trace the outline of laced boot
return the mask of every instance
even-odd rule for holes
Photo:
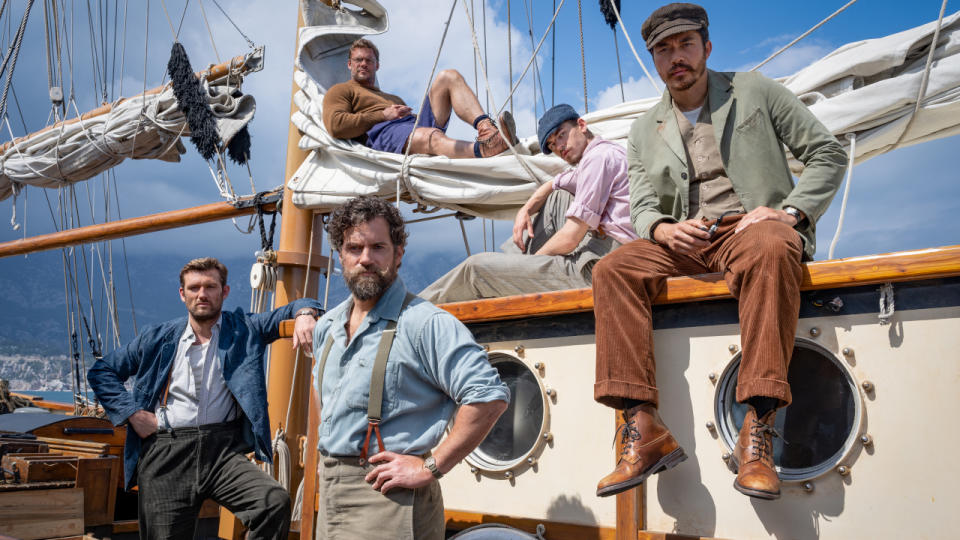
[[[503,111],[498,118],[503,129],[503,135],[493,120],[488,117],[483,118],[477,125],[478,134],[475,151],[476,157],[490,157],[502,153],[519,142],[516,133],[515,122],[510,111]]]
[[[613,440],[620,434],[623,447],[615,470],[600,481],[597,488],[597,496],[609,496],[625,491],[640,484],[649,476],[671,468],[685,460],[687,456],[659,417],[656,407],[648,403],[634,407],[627,416],[626,422],[619,426]]]
[[[734,483],[735,489],[748,496],[765,499],[776,499],[780,497],[780,481],[773,462],[773,436],[781,437],[774,428],[776,409],[771,410],[758,420],[754,408],[750,407],[746,415],[734,449],[734,459],[738,473]]]

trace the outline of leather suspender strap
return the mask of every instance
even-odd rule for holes
[[[318,369],[318,407],[322,407],[322,383],[325,366],[328,356],[333,344],[333,340],[332,335],[328,335],[322,354],[320,358],[320,363]]]
[[[382,404],[386,365],[395,336],[398,321],[388,321],[382,334],[374,364],[371,376],[368,406],[368,424],[365,438],[360,457],[360,463],[366,463],[369,452],[369,446],[371,434],[375,434],[378,446],[381,451],[385,450],[379,427],[382,416]],[[407,292],[397,317],[397,320],[416,295]]]

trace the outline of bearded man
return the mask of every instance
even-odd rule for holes
[[[696,4],[674,3],[655,10],[642,26],[642,35],[666,90],[660,102],[632,124],[627,147],[630,205],[633,225],[640,239],[623,246],[596,264],[593,283],[597,348],[595,399],[605,405],[626,410],[626,420],[620,427],[626,446],[614,471],[598,482],[597,494],[604,497],[635,487],[651,475],[680,464],[687,456],[659,417],[653,348],[652,304],[670,276],[721,272],[733,296],[738,299],[742,355],[735,398],[748,408],[732,457],[738,472],[734,486],[741,494],[771,500],[780,497],[780,483],[771,453],[777,410],[791,403],[791,391],[787,376],[800,308],[801,260],[815,253],[815,225],[829,205],[841,181],[847,159],[844,149],[826,127],[784,86],[757,73],[720,73],[705,67],[712,50],[706,10]],[[783,146],[805,167],[795,183],[788,167]]]
[[[331,246],[339,252],[344,278],[352,296],[320,318],[313,333],[315,399],[321,404],[318,475],[319,505],[316,538],[366,539],[384,537],[443,540],[445,523],[439,479],[479,445],[507,406],[511,394],[465,326],[450,314],[408,292],[398,274],[407,238],[401,213],[386,201],[373,197],[357,197],[335,210],[328,225]],[[455,422],[443,438],[451,416]]]
[[[181,269],[179,293],[189,316],[142,329],[136,340],[96,361],[86,377],[112,423],[128,426],[124,454],[125,485],[128,490],[139,484],[139,530],[141,538],[193,538],[201,505],[208,497],[233,512],[249,530],[247,538],[287,539],[290,518],[290,496],[276,481],[247,459],[246,454],[254,449],[258,460],[272,462],[271,440],[263,362],[265,346],[279,338],[279,322],[296,316],[295,338],[306,340],[322,307],[313,299],[301,299],[264,314],[221,311],[230,290],[225,266],[212,257],[191,260]],[[123,382],[134,376],[132,391],[128,391]]]

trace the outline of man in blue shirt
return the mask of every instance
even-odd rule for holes
[[[482,441],[506,407],[511,395],[468,330],[450,314],[409,293],[397,275],[407,239],[402,218],[396,208],[376,197],[357,197],[334,211],[328,225],[331,244],[339,253],[351,297],[319,319],[313,333],[315,390],[322,407],[318,443],[320,455],[318,477],[320,507],[317,520],[317,538],[395,538],[444,539],[443,501],[437,480],[465,457]],[[451,416],[455,419],[445,439],[440,443]],[[377,356],[387,361],[375,370]]]
[[[207,497],[229,509],[250,529],[247,538],[286,539],[290,518],[289,493],[247,459],[245,454],[255,449],[258,460],[272,461],[263,359],[266,345],[279,338],[279,322],[296,316],[295,335],[301,337],[321,310],[317,301],[303,298],[268,313],[223,312],[222,305],[229,292],[226,267],[213,257],[191,260],[180,272],[180,294],[189,316],[143,329],[135,340],[97,361],[88,372],[87,379],[114,425],[128,425],[124,456],[125,484],[128,489],[139,484],[139,529],[141,538],[193,538],[200,506]],[[132,392],[123,383],[133,376]]]

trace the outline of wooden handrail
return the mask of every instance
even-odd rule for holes
[[[801,290],[805,291],[893,282],[960,276],[960,245],[804,263]],[[505,320],[591,311],[593,307],[592,289],[584,288],[444,304],[439,306],[466,323]],[[731,293],[719,272],[699,275],[669,278],[665,287],[654,304],[667,304],[729,298]],[[282,321],[281,334],[287,337],[292,336],[293,321]]]

